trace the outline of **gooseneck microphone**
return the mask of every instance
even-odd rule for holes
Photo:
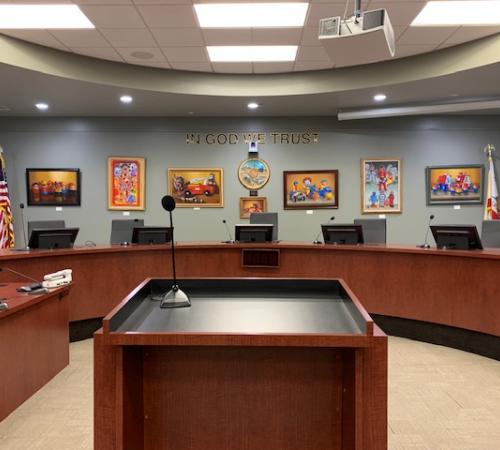
[[[322,243],[319,239],[319,238],[322,233],[322,229],[321,228],[317,235],[314,241],[313,240],[313,244],[322,244]],[[331,223],[331,222],[335,220],[335,216],[332,216],[328,221],[326,224],[327,225]]]
[[[20,203],[19,208],[20,206],[21,214],[22,227],[23,231],[24,247],[25,250],[29,250],[30,249],[27,242],[28,242],[25,226],[24,209],[25,206],[24,203]]]
[[[432,213],[429,217],[429,220],[426,233],[425,238],[424,244],[417,245],[417,247],[422,248],[429,249],[430,247],[430,245],[428,243],[428,238],[430,227],[431,222],[435,217]]]
[[[235,240],[232,239],[232,235],[225,219],[223,219],[222,222],[225,226],[226,231],[229,237],[229,240],[223,241],[223,243],[235,244]]]
[[[171,235],[171,250],[172,260],[173,282],[171,290],[161,296],[161,298],[151,298],[154,300],[161,300],[160,307],[163,308],[170,308],[187,307],[192,306],[188,295],[181,290],[177,282],[176,273],[175,246],[173,221],[172,216],[172,212],[175,208],[176,205],[175,200],[172,196],[166,195],[161,200],[162,207],[169,212]]]

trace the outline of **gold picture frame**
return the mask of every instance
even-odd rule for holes
[[[224,205],[223,188],[223,168],[169,168],[167,172],[167,190],[170,195],[174,197],[177,207],[209,207],[222,208]]]
[[[249,219],[251,213],[258,213],[267,212],[267,197],[260,197],[252,196],[250,197],[240,197],[240,208],[239,206],[240,214],[240,219]]]
[[[108,156],[108,209],[113,210],[145,210],[145,195],[146,159],[142,157],[124,156]]]
[[[398,158],[361,158],[360,165],[361,174],[360,178],[361,186],[361,210],[363,214],[375,214],[402,213],[402,160]]]

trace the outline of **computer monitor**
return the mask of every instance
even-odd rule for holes
[[[134,227],[140,227],[144,226],[144,219],[139,219],[123,220],[117,219],[119,220],[112,220],[111,229],[110,244],[117,244],[132,243],[132,236]]]
[[[273,232],[274,224],[235,224],[235,240],[239,242],[250,243],[254,242],[257,243],[272,242],[273,238]]]
[[[278,241],[278,213],[274,212],[265,212],[261,213],[250,213],[250,224],[274,224],[273,233],[273,238],[272,236],[273,241]]]
[[[30,237],[33,229],[45,229],[49,228],[54,229],[61,229],[66,228],[65,221],[63,220],[40,220],[36,221],[28,221],[28,237]]]
[[[140,227],[134,227],[132,235],[132,243],[141,244],[164,244],[170,242],[172,238],[172,227],[162,227],[142,226]]]
[[[354,222],[355,225],[361,225],[362,227],[364,243],[371,244],[386,244],[386,219],[381,219],[375,218],[373,219],[355,219]]]
[[[440,248],[463,250],[482,249],[483,247],[475,225],[432,225],[430,227],[437,247]]]
[[[80,228],[36,228],[32,230],[29,241],[29,247],[33,249],[48,249],[71,248],[74,243]]]
[[[321,226],[325,244],[347,244],[354,245],[364,243],[362,227],[361,225],[347,224],[323,224]]]

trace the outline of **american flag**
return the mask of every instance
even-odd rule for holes
[[[497,186],[494,168],[494,164],[492,155],[495,150],[493,145],[489,144],[484,151],[487,153],[489,162],[489,169],[487,187],[487,192],[485,209],[484,214],[484,220],[499,220],[498,201],[498,195]]]
[[[0,248],[9,248],[14,246],[14,231],[12,219],[13,219],[12,214],[7,182],[3,150],[0,145]]]

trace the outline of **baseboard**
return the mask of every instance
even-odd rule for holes
[[[95,331],[102,327],[102,318],[94,318],[92,319],[82,320],[69,323],[69,332],[70,342],[74,342],[90,338],[92,338]]]
[[[500,360],[500,337],[483,333],[463,329],[444,325],[375,314],[370,314],[377,325],[388,335],[398,336],[449,347],[469,352],[497,360]]]

